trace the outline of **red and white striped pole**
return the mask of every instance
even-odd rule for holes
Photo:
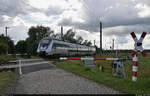
[[[133,62],[132,60],[133,64],[132,71],[132,81],[136,81],[137,80],[137,76],[138,66],[138,60],[137,53],[136,53],[133,58]]]
[[[133,58],[132,60],[133,60],[132,74],[132,81],[134,81],[134,83],[137,79],[138,63],[138,51],[140,51],[141,52],[143,57],[147,56],[146,55],[146,52],[144,51],[142,46],[142,42],[147,33],[145,32],[143,32],[139,40],[137,38],[134,32],[132,32],[131,35],[135,42],[134,47],[135,47],[131,54]]]

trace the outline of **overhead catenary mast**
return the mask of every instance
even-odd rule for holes
[[[61,26],[61,40],[63,40],[63,26]]]
[[[100,22],[100,54],[102,54],[102,22]]]
[[[113,43],[112,41],[112,50],[114,50],[114,39],[112,39]]]

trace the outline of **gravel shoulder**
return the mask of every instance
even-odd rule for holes
[[[52,64],[51,63],[51,68],[29,73],[27,74],[23,74],[18,80],[16,85],[13,89],[13,94],[118,94],[121,92],[117,91],[116,91],[103,85],[101,85],[86,79],[82,77],[80,77],[64,70],[57,68]]]

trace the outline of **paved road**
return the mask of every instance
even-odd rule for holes
[[[56,68],[56,66],[52,64],[49,64],[47,68],[47,69],[42,70],[28,73],[29,74],[23,74],[19,79],[15,87],[13,88],[12,93],[19,94],[118,94],[119,92],[107,87],[93,82],[78,76],[74,75],[74,74],[61,69]]]
[[[47,64],[48,62],[49,61],[45,61],[41,62],[37,63],[38,62],[32,63],[22,63],[21,66],[22,67],[28,66],[35,65]],[[0,66],[0,69],[9,68],[18,68],[19,66],[19,64],[16,64],[12,65],[8,65]]]

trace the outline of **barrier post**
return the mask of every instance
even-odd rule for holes
[[[19,60],[19,74],[22,75],[21,63],[21,60]]]

